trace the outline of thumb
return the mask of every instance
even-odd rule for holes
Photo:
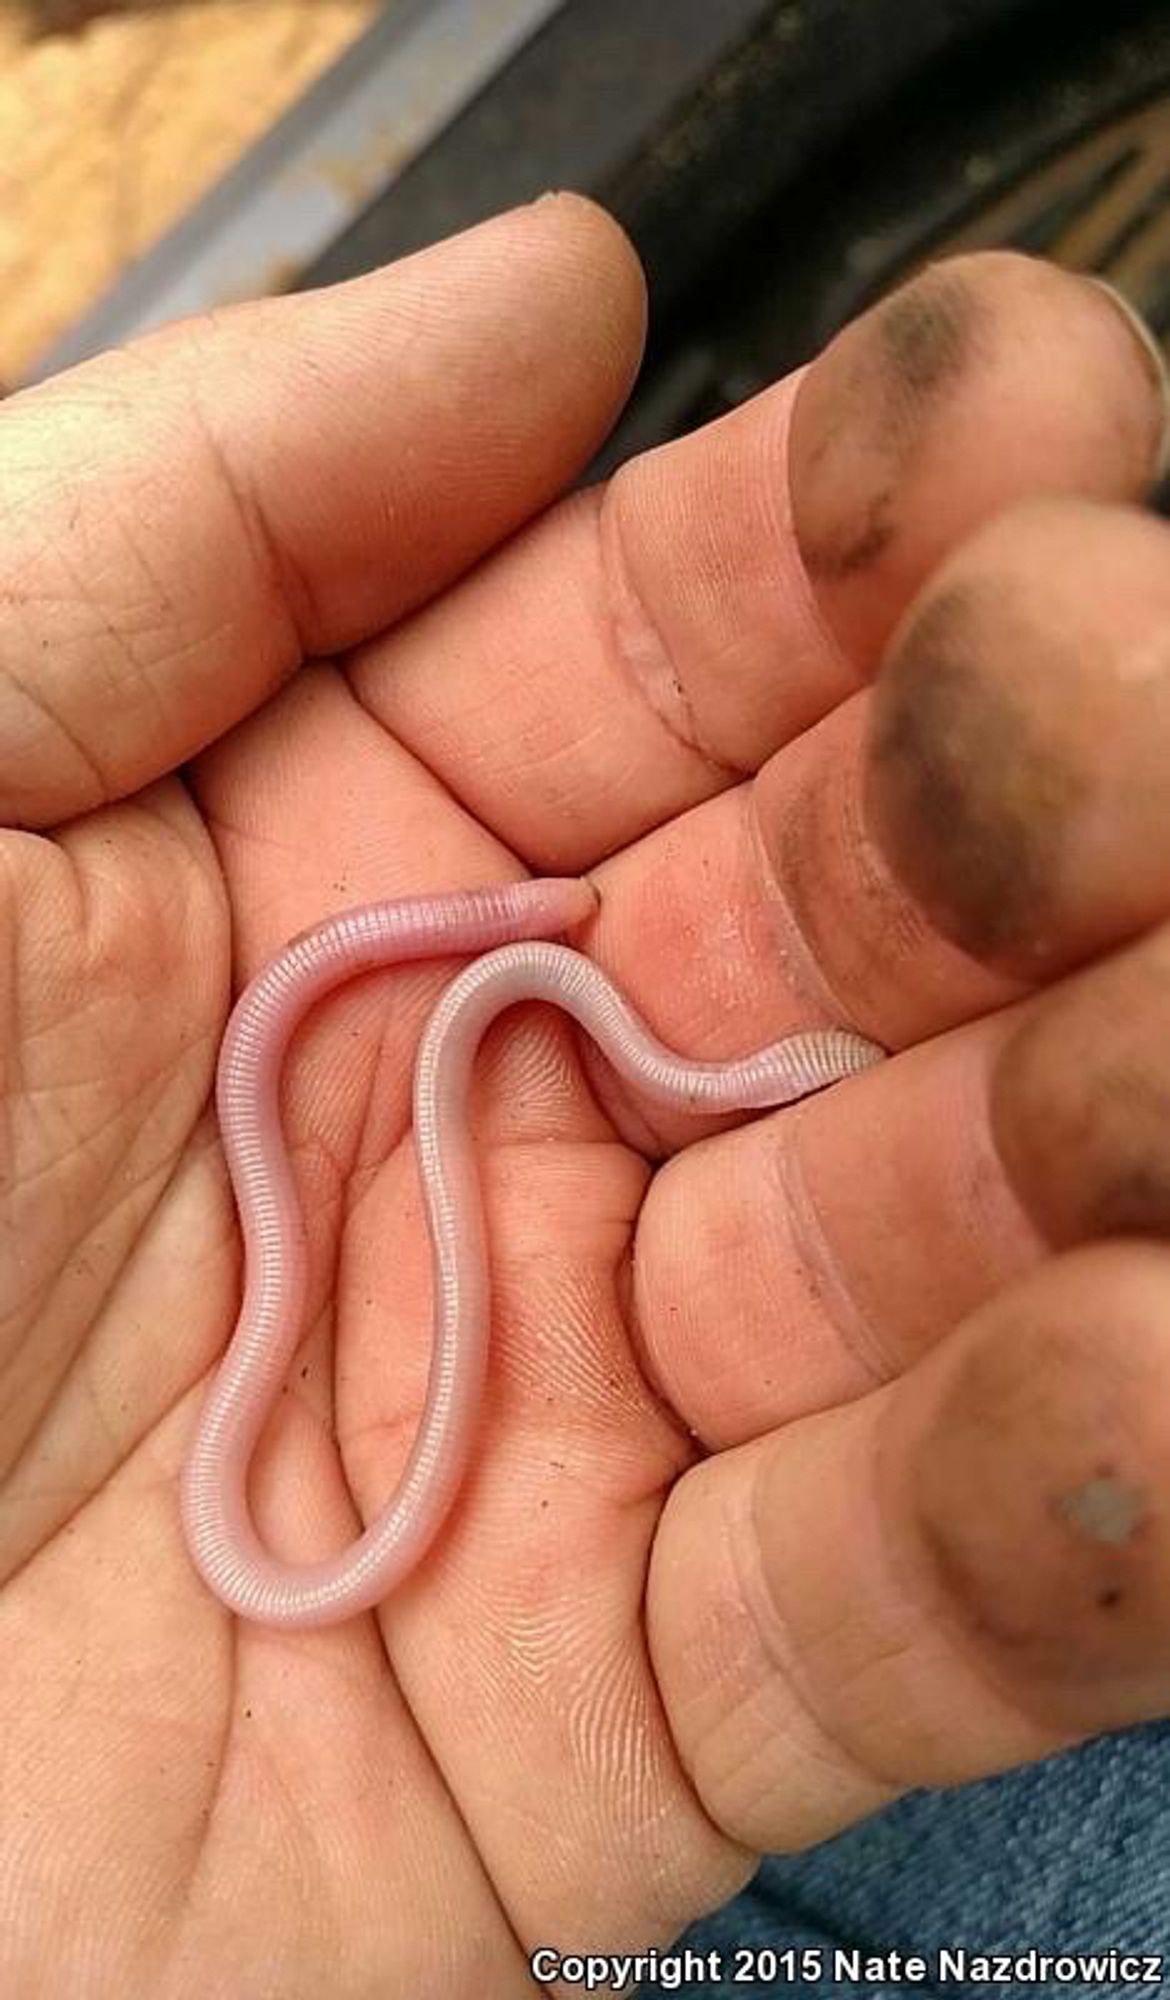
[[[167,329],[9,400],[0,412],[0,477],[6,502],[0,592],[9,614],[0,668],[0,822],[40,827],[126,794],[189,757],[262,702],[303,657],[336,651],[372,635],[435,592],[557,494],[596,450],[626,397],[640,357],[645,305],[640,270],[626,238],[601,210],[575,196],[556,196],[503,216],[385,270],[326,291],[239,306]]]

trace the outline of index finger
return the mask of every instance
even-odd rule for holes
[[[846,330],[812,366],[702,430],[631,462],[608,483],[555,508],[419,616],[361,652],[351,672],[364,704],[492,831],[539,873],[583,868],[760,768],[771,754],[826,714],[870,673],[893,626],[927,575],[976,527],[1017,499],[1044,490],[1126,501],[1145,492],[1159,463],[1164,417],[1157,366],[1100,286],[1017,254],[992,253],[939,265]]]

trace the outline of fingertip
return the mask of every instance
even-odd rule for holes
[[[529,253],[548,258],[550,282],[564,284],[580,306],[578,336],[602,363],[609,362],[627,394],[640,365],[647,331],[648,301],[644,270],[634,244],[617,219],[596,200],[573,190],[552,190],[496,219],[504,229],[527,235]]]
[[[1170,1104],[1170,1053],[1166,1038],[1166,995],[1170,964],[1170,928],[1165,925],[1038,995],[1017,1020],[997,1052],[989,1080],[989,1113],[997,1154],[1016,1195],[1049,1244],[1060,1247],[1121,1235],[1170,1238],[1170,1162],[1166,1142],[1167,1109]]]
[[[564,242],[572,241],[579,245],[582,255],[607,265],[616,281],[623,285],[640,318],[644,317],[647,296],[645,275],[639,254],[631,238],[616,216],[592,196],[573,190],[550,190],[543,194],[522,213],[535,211],[543,222],[553,222]]]
[[[974,1315],[907,1387],[899,1415],[911,1428],[890,1459],[902,1461],[913,1529],[940,1584],[946,1620],[958,1645],[1010,1707],[1055,1741],[1131,1724],[1164,1712],[1170,1685],[1165,1666],[1170,1625],[1170,1553],[1166,1509],[1170,1421],[1165,1412],[1166,1308],[1170,1298],[1170,1258],[1163,1247],[1118,1241],[1073,1251],[1021,1279]]]
[[[988,251],[933,264],[845,329],[806,372],[794,409],[790,451],[793,516],[802,558],[824,617],[856,664],[871,667],[916,590],[947,551],[1012,501],[1043,490],[1114,501],[1143,499],[1156,477],[1166,434],[1166,403],[1147,339],[1097,284],[1038,259],[1007,251]]]
[[[1170,708],[1170,676],[1164,634],[1170,610],[1170,530],[1150,513],[1063,496],[1030,499],[1004,511],[966,540],[921,593],[884,658],[870,712],[864,791],[865,825],[899,881],[938,930],[977,962],[1035,985],[1163,919],[1170,891],[1166,836],[1170,820],[1163,751]]]
[[[633,242],[616,218],[596,201],[570,191],[551,197],[566,237],[578,247],[583,302],[587,302],[592,333],[601,348],[608,348],[624,401],[641,367],[648,327],[648,293],[644,269]]]

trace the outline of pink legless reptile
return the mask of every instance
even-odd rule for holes
[[[218,1068],[218,1115],[243,1231],[247,1275],[239,1320],[204,1405],[182,1484],[183,1525],[194,1561],[211,1590],[236,1614],[273,1626],[309,1628],[346,1619],[382,1601],[422,1557],[452,1504],[472,1445],[485,1368],[491,1308],[482,1215],[466,1112],[472,1063],[483,1033],[499,1013],[520,1001],[546,1001],[572,1016],[643,1101],[699,1113],[776,1108],[869,1066],[884,1055],[877,1045],[835,1028],[792,1035],[738,1061],[689,1062],[656,1040],[604,974],[584,954],[547,940],[578,925],[596,910],[597,892],[583,879],[548,879],[474,891],[369,904],[332,917],[294,940],[245,987],[228,1024]],[[301,1217],[279,1120],[280,1065],[292,1031],[311,1004],[349,977],[376,967],[450,953],[481,953],[445,989],[422,1037],[415,1071],[414,1124],[435,1272],[434,1335],[425,1405],[404,1473],[381,1512],[350,1546],[326,1560],[296,1567],[277,1560],[258,1542],[245,1494],[250,1455],[302,1332],[306,1273]]]

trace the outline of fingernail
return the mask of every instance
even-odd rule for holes
[[[1160,445],[1153,484],[1158,487],[1170,472],[1170,366],[1165,353],[1156,336],[1140,312],[1124,294],[1108,281],[1093,274],[1087,274],[1091,282],[1110,299],[1127,323],[1142,349],[1153,374],[1160,395],[1163,419]]]

